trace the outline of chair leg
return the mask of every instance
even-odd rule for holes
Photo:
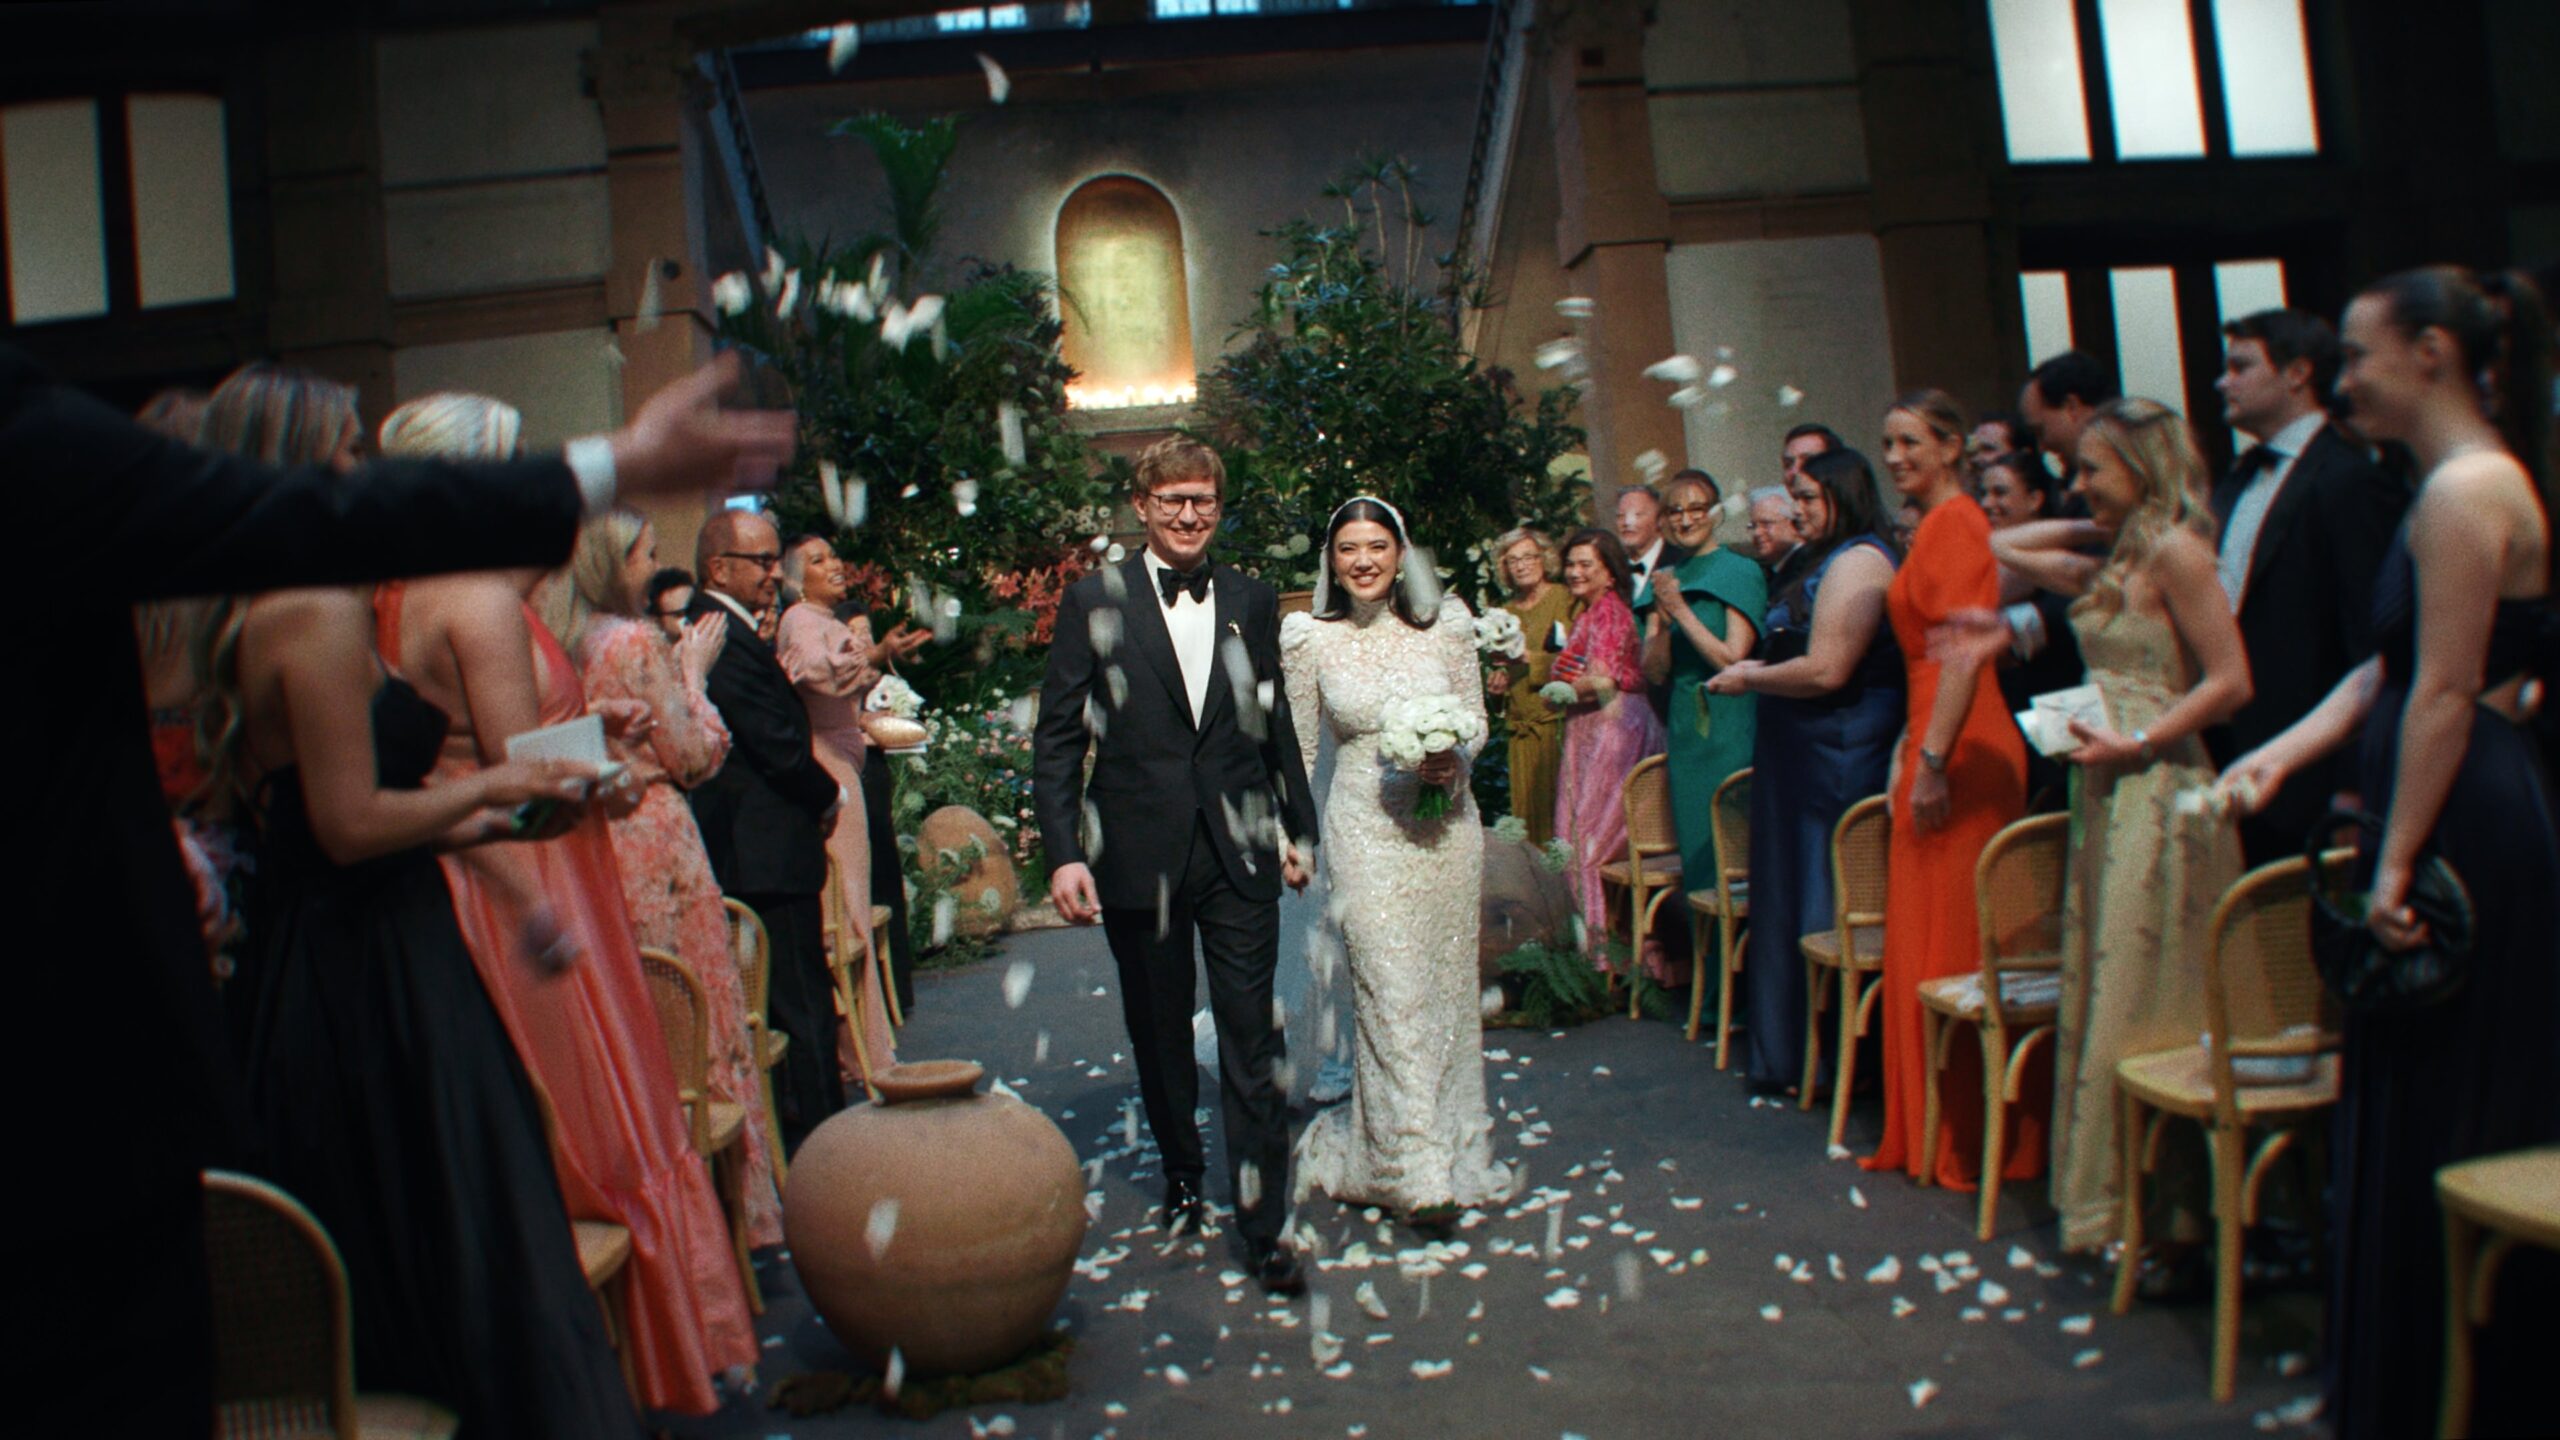
[[[751,1313],[760,1316],[765,1312],[765,1304],[754,1268],[749,1245],[746,1211],[746,1144],[743,1132],[722,1154],[714,1159],[715,1177],[726,1209],[733,1252]]]
[[[875,906],[872,925],[866,937],[870,965],[883,979],[883,991],[893,1028],[902,1028],[906,1022],[896,989],[886,969],[886,951],[880,933],[884,921],[878,912],[886,907]]]
[[[1860,1017],[1859,970],[1845,966],[1840,969],[1840,1046],[1834,1090],[1828,1144],[1838,1148],[1842,1143],[1854,1080]]]
[[[1692,947],[1692,967],[1691,992],[1685,1039],[1693,1044],[1699,1036],[1702,1016],[1709,932],[1693,909],[1691,915]]]
[[[2145,1107],[2137,1097],[2127,1093],[2121,1097],[2119,1182],[2121,1194],[2120,1251],[2117,1277],[2111,1307],[2115,1314],[2127,1313],[2135,1296],[2143,1242],[2143,1170]]]
[[[1639,877],[1629,888],[1628,1019],[1641,1020],[1639,978],[1642,970],[1644,939],[1647,932],[1645,901],[1645,887]]]
[[[778,1192],[787,1178],[788,1161],[782,1136],[779,1131],[777,1105],[771,1069],[764,1064],[762,1050],[766,1030],[760,1027],[750,1033],[757,1046],[756,1062],[759,1072],[763,1098],[763,1117],[769,1153],[771,1157]]]
[[[2472,1304],[2478,1248],[2478,1232],[2469,1220],[2444,1206],[2447,1300],[2444,1372],[2438,1435],[2449,1440],[2469,1433],[2475,1383],[2473,1346],[2474,1342]]]
[[[1819,1063],[1821,1030],[1820,1021],[1824,1005],[1826,988],[1821,966],[1808,958],[1805,962],[1807,978],[1807,1005],[1808,1013],[1803,1072],[1800,1086],[1799,1109],[1807,1112],[1814,1108]]]
[[[2005,1033],[1983,1026],[1977,1026],[1984,1076],[1984,1140],[1982,1169],[1979,1177],[1978,1240],[1987,1243],[1993,1234],[2005,1160],[2007,1108],[2005,1102],[2007,1045]]]
[[[1734,923],[1730,917],[1720,917],[1718,926],[1721,951],[1716,1049],[1716,1068],[1720,1071],[1727,1069],[1732,1017],[1734,979],[1739,952],[1739,940]]]
[[[1923,1187],[1933,1185],[1942,1139],[1942,1080],[1943,1048],[1951,1038],[1952,1024],[1949,1018],[1924,1006],[1921,1011],[1924,1051],[1923,1151],[1918,1182]]]
[[[2210,1136],[2213,1202],[2215,1213],[2215,1300],[2211,1392],[2216,1403],[2228,1403],[2235,1393],[2238,1337],[2242,1301],[2243,1191],[2246,1169],[2243,1130],[2214,1127]]]

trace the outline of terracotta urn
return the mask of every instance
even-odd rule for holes
[[[1479,967],[1481,984],[1497,983],[1500,959],[1532,941],[1557,946],[1570,945],[1570,920],[1576,909],[1568,877],[1547,868],[1537,847],[1525,841],[1506,841],[1488,829],[1485,839],[1480,906]]]
[[[1021,885],[1008,845],[985,818],[967,806],[951,805],[935,810],[924,818],[917,831],[918,855],[929,858],[947,850],[965,854],[974,839],[985,851],[971,869],[954,881],[950,891],[957,904],[953,925],[961,934],[980,937],[1002,932],[1021,902]]]
[[[910,1375],[977,1373],[1011,1362],[1039,1339],[1064,1293],[1088,1224],[1081,1173],[1071,1144],[1045,1115],[1010,1096],[975,1093],[983,1068],[972,1062],[942,1060],[894,1064],[873,1077],[880,1101],[849,1107],[818,1126],[791,1159],[783,1200],[786,1241],[806,1292],[834,1335],[855,1357],[882,1368],[895,1347]]]

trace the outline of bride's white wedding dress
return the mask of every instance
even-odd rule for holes
[[[1429,630],[1416,630],[1379,604],[1356,604],[1347,620],[1285,617],[1280,642],[1288,695],[1305,761],[1313,767],[1320,715],[1338,744],[1332,783],[1321,804],[1322,832],[1318,855],[1331,887],[1330,917],[1347,951],[1356,1016],[1355,1080],[1350,1103],[1320,1113],[1300,1139],[1296,1165],[1299,1197],[1319,1190],[1343,1202],[1410,1210],[1447,1204],[1474,1205],[1508,1196],[1514,1181],[1509,1167],[1495,1160],[1484,1094],[1477,962],[1483,831],[1472,797],[1462,788],[1443,819],[1415,819],[1420,779],[1384,760],[1378,748],[1382,711],[1395,698],[1451,693],[1482,715],[1483,693],[1469,610],[1451,596]]]

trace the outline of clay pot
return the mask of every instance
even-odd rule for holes
[[[982,937],[1002,932],[1021,902],[1021,885],[1009,848],[987,820],[967,806],[945,806],[927,815],[917,830],[918,855],[928,861],[944,850],[966,853],[973,839],[985,850],[981,859],[952,885],[952,895],[958,905],[953,925],[963,935]]]
[[[1570,920],[1576,909],[1568,877],[1547,869],[1537,847],[1525,841],[1506,841],[1488,830],[1485,839],[1480,907],[1479,954],[1480,983],[1491,985],[1499,976],[1498,961],[1521,946],[1537,941],[1556,947],[1570,944]]]
[[[973,1091],[984,1070],[976,1063],[944,1060],[893,1064],[872,1077],[882,1099],[841,1111],[814,1130],[791,1160],[783,1198],[786,1241],[804,1288],[838,1340],[859,1359],[884,1367],[894,1346],[911,1375],[984,1372],[1013,1360],[1039,1339],[1064,1293],[1088,1224],[1081,1173],[1072,1145],[1043,1114],[1016,1099]]]

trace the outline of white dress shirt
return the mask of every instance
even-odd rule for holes
[[[1666,543],[1664,537],[1659,536],[1642,555],[1634,558],[1634,574],[1632,578],[1640,581],[1649,578],[1660,559]]]
[[[2219,576],[2236,613],[2244,597],[2258,535],[2296,460],[2326,424],[2326,412],[2316,407],[2260,443],[2275,457],[2251,479],[2236,499],[2222,535],[2218,558]]]
[[[751,634],[757,631],[756,618],[741,602],[726,593],[704,586],[697,592],[722,604],[743,623]],[[839,783],[835,803],[822,819],[831,822],[849,803],[852,797],[843,785]]]
[[[1184,689],[1195,725],[1201,720],[1215,659],[1214,587],[1209,595],[1196,599],[1187,591],[1178,592],[1173,603],[1164,604],[1161,574],[1172,569],[1149,549],[1143,552],[1151,597],[1159,601],[1182,674]]]

